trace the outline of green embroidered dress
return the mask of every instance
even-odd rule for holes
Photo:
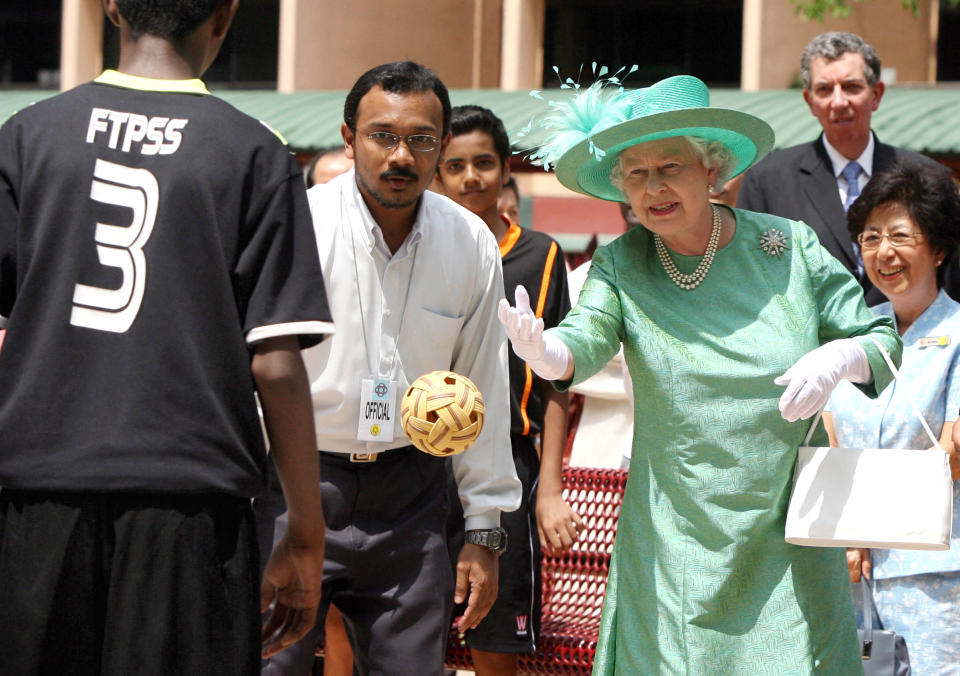
[[[577,306],[553,332],[570,347],[576,364],[575,383],[595,373],[615,354],[621,341],[633,381],[636,417],[630,477],[621,511],[593,674],[740,674],[752,676],[798,674],[852,675],[861,672],[844,550],[797,547],[784,542],[784,522],[795,460],[810,421],[785,422],[776,405],[784,389],[772,382],[801,356],[829,340],[871,334],[896,356],[901,346],[888,318],[876,316],[865,307],[859,285],[820,245],[815,234],[805,224],[734,209],[738,227],[732,242],[718,252],[705,281],[693,291],[681,291],[665,274],[648,231],[638,227],[597,252]],[[862,339],[880,390],[891,376],[874,345]],[[784,234],[788,246],[779,257],[760,248],[761,236],[772,229]],[[682,273],[692,273],[700,258],[672,255]],[[863,390],[875,397],[873,384]]]

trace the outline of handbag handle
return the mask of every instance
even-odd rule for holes
[[[912,398],[908,396],[907,399],[920,422],[923,428],[937,450],[943,451],[938,440],[933,434],[931,429],[919,409],[916,405]],[[876,346],[893,374],[896,380],[899,376],[899,372],[886,350],[879,341],[872,336],[867,336]],[[808,446],[818,423],[820,421],[823,411],[823,407],[815,416],[804,441],[803,445]]]
[[[862,595],[863,629],[863,633],[861,641],[861,657],[864,659],[869,659],[872,651],[872,636],[874,628],[874,619],[876,612],[872,591],[873,580],[868,581],[865,575],[861,574],[860,583]]]

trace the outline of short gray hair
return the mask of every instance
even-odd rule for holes
[[[716,169],[715,185],[719,187],[724,185],[738,163],[738,159],[728,147],[719,141],[711,141],[702,137],[688,136],[681,136],[690,144],[691,149],[707,170]],[[616,160],[610,172],[610,183],[623,193],[623,177],[622,150]]]
[[[869,86],[873,86],[879,81],[881,73],[881,60],[875,49],[856,34],[845,32],[824,32],[813,38],[804,49],[801,58],[801,77],[804,89],[809,90],[811,85],[810,64],[815,58],[823,58],[829,62],[840,58],[846,53],[858,53],[863,57],[865,64],[864,74]]]

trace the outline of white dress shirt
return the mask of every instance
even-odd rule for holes
[[[469,377],[482,393],[485,405],[485,425],[476,442],[467,451],[451,458],[468,530],[497,527],[501,512],[518,509],[522,495],[511,451],[506,335],[497,318],[497,305],[504,292],[498,244],[482,220],[441,195],[424,192],[413,228],[394,255],[390,252],[357,187],[353,169],[330,182],[312,187],[308,192],[328,299],[337,330],[333,336],[303,353],[311,383],[318,449],[331,452],[379,452],[408,445],[396,411],[393,443],[357,441],[361,379],[386,376],[397,382],[396,407],[412,380],[433,370],[451,370]]]
[[[833,173],[837,182],[841,204],[845,204],[849,190],[846,179],[842,176],[842,172],[851,160],[843,156],[837,149],[832,146],[824,134],[823,141],[827,153],[831,161]],[[854,158],[861,167],[861,171],[858,178],[859,194],[872,177],[873,169],[873,161],[875,142],[873,134],[871,131],[867,146],[858,158]]]

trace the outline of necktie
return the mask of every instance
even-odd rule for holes
[[[844,212],[848,211],[850,207],[860,194],[858,178],[861,171],[861,166],[855,161],[850,161],[841,172],[847,183],[847,195],[844,204]],[[859,247],[856,243],[852,243],[854,256],[857,266],[858,275],[862,280],[864,273],[862,259],[860,255]]]
[[[844,203],[844,211],[846,212],[859,195],[860,191],[858,180],[861,170],[861,166],[855,161],[850,161],[841,172],[848,185],[846,199]]]

